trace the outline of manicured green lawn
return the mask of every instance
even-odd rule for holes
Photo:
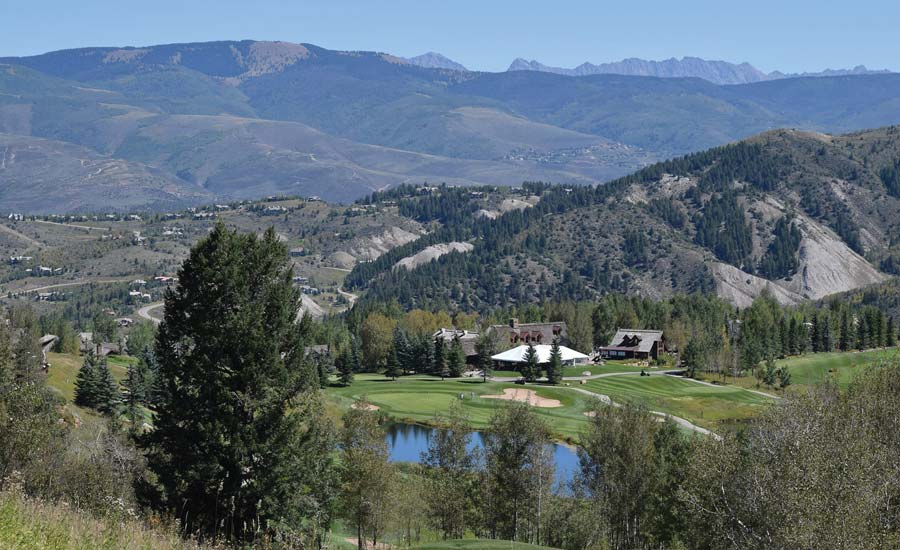
[[[442,379],[428,376],[409,376],[393,381],[381,375],[363,374],[357,376],[350,387],[331,387],[325,391],[344,410],[364,396],[382,411],[399,420],[425,423],[432,422],[437,414],[446,414],[453,402],[459,402],[474,427],[483,428],[487,426],[492,415],[506,401],[495,399],[487,399],[480,396],[502,394],[504,388],[522,388],[535,390],[539,397],[559,400],[562,406],[554,408],[534,407],[534,411],[548,422],[556,435],[574,440],[587,423],[587,418],[583,413],[590,408],[591,398],[560,387],[521,386],[510,383],[490,382],[484,383],[479,379]]]
[[[795,391],[803,391],[807,388],[830,380],[836,382],[839,387],[846,388],[856,374],[868,366],[895,356],[899,353],[898,348],[843,352],[813,353],[776,360],[776,367],[787,366],[791,375],[791,385],[785,390],[758,386],[759,381],[752,375],[736,378],[728,377],[723,384],[761,390],[769,393],[778,394]],[[700,378],[716,383],[722,383],[721,379],[713,375],[705,374]]]
[[[608,362],[603,365],[597,365],[592,363],[567,367],[563,367],[563,377],[580,377],[584,372],[588,372],[592,375],[611,373],[629,372],[638,373],[642,370],[653,372],[667,369],[664,368],[640,367],[618,362]],[[517,371],[499,370],[490,372],[493,377],[517,377],[521,374]]]
[[[639,367],[616,362],[608,362],[603,365],[588,364],[563,368],[563,376],[568,377],[572,377],[581,376],[583,372],[589,372],[593,375],[601,374],[627,372],[638,373],[642,370],[649,372],[654,372],[666,369],[665,368]]]
[[[776,361],[777,366],[788,366],[791,375],[793,385],[814,385],[833,379],[839,386],[844,387],[848,386],[854,375],[864,367],[899,354],[897,348],[891,348],[882,350],[871,350],[860,352],[839,352],[808,354]]]
[[[758,414],[775,400],[732,386],[713,387],[665,375],[658,375],[647,377],[621,376],[590,380],[584,385],[578,386],[593,392],[608,395],[613,401],[621,403],[630,402],[642,405],[651,410],[663,412],[684,418],[694,423],[714,430],[723,428],[725,424],[746,420]]]

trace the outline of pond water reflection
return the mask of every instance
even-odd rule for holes
[[[435,428],[413,424],[395,423],[390,425],[387,430],[386,438],[390,451],[390,460],[394,462],[421,462],[421,454],[427,451],[429,439]],[[576,452],[573,448],[557,443],[551,444],[556,468],[557,483],[567,484],[577,472],[579,467],[579,460]],[[471,440],[470,449],[483,448],[482,432],[474,431]]]

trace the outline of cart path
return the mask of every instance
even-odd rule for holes
[[[748,392],[756,394],[764,397],[778,400],[783,399],[779,396],[758,390],[740,387],[735,385],[727,386],[716,384],[706,381],[699,380],[687,377],[679,377],[685,380],[707,386],[718,388],[738,388]]]
[[[704,435],[710,436],[717,440],[721,440],[723,438],[712,431],[697,425],[683,418],[666,413],[657,411],[647,411],[651,414],[668,419],[685,428]],[[593,392],[585,389],[574,387],[563,387],[563,389],[569,389],[600,400],[602,403],[615,407],[621,407],[621,405],[613,401],[609,396]]]

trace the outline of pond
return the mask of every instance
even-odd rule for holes
[[[427,451],[430,436],[435,428],[413,424],[399,423],[389,425],[386,438],[390,451],[390,460],[394,462],[420,462],[422,453]],[[576,450],[571,447],[555,443],[552,445],[556,472],[557,482],[563,485],[567,484],[579,470],[579,461]],[[470,446],[471,449],[483,447],[482,436],[480,432],[475,431],[472,435]]]

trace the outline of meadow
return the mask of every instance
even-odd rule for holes
[[[701,379],[717,384],[728,385],[760,390],[770,393],[781,395],[785,393],[806,391],[810,387],[830,381],[842,388],[848,387],[855,375],[865,368],[881,361],[895,357],[899,353],[898,348],[886,348],[861,351],[812,353],[775,360],[776,368],[786,367],[791,375],[791,383],[786,389],[770,388],[763,385],[753,376],[733,377],[722,378],[709,374],[700,375]]]

